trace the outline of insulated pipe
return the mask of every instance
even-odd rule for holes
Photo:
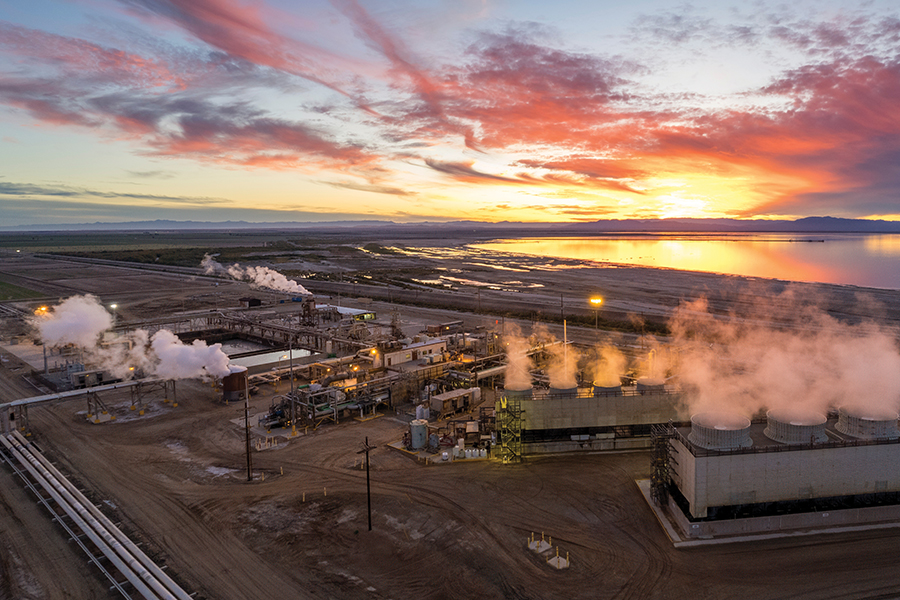
[[[178,600],[155,576],[148,571],[132,553],[120,542],[113,535],[105,525],[92,516],[86,507],[90,502],[83,503],[76,499],[52,473],[43,467],[31,451],[20,444],[18,440],[10,441],[29,462],[53,487],[84,520],[96,533],[100,535],[110,548],[128,565],[135,576],[140,577],[152,590],[147,590],[150,599],[159,598],[163,600]],[[115,556],[107,555],[115,563]],[[141,550],[136,549],[138,554],[142,554]],[[128,577],[127,572],[122,572]],[[116,531],[115,526],[111,528]]]
[[[39,471],[44,470],[32,464],[6,436],[0,436],[0,441],[32,475],[44,489],[59,505],[66,513],[129,581],[146,600],[156,600],[160,597],[145,585],[141,578],[127,562],[133,562],[133,560],[124,562],[104,539],[103,532],[97,530],[96,523],[91,517],[82,518],[79,507],[65,498],[65,494],[58,492],[53,484]]]
[[[179,600],[194,600],[182,588],[170,578],[141,550],[92,503],[44,456],[39,452],[30,452],[72,495],[79,502],[86,507],[90,514],[108,530],[143,566]],[[12,434],[19,442],[27,447],[30,443],[17,431]]]

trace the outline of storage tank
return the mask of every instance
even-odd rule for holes
[[[229,366],[230,374],[222,378],[223,392],[223,399],[225,402],[239,400],[244,397],[248,386],[248,371],[246,367],[231,364]]]
[[[414,450],[420,450],[426,447],[428,436],[427,421],[423,419],[417,419],[410,422],[410,430],[411,448]]]
[[[694,444],[703,448],[715,450],[725,450],[752,446],[749,435],[750,431],[750,420],[738,414],[722,412],[706,412],[696,414],[691,417],[691,432],[687,438]]]
[[[767,425],[764,431],[764,435],[774,441],[789,444],[808,444],[825,442],[828,438],[825,429],[827,417],[814,411],[805,411],[797,409],[772,409],[767,412]]]
[[[665,380],[661,378],[642,377],[637,380],[636,385],[637,392],[641,393],[656,392],[661,392],[665,391]]]
[[[900,435],[898,428],[898,413],[890,410],[877,411],[857,409],[849,407],[839,407],[839,420],[835,427],[836,431],[862,439],[897,439]]]

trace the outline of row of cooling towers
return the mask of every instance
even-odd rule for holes
[[[646,377],[637,379],[635,388],[638,393],[648,393],[665,391],[665,380],[656,378]],[[596,397],[623,395],[622,384],[612,385],[607,382],[594,382],[591,389]],[[526,398],[531,397],[534,391],[532,386],[518,388],[506,386],[503,391],[508,398]],[[547,392],[547,396],[561,398],[575,396],[579,390],[577,386],[563,388],[551,386]]]
[[[752,447],[750,436],[750,420],[738,414],[721,412],[706,412],[693,415],[691,419],[691,431],[687,438],[695,445],[706,449],[725,450]],[[787,444],[814,444],[828,441],[826,430],[827,416],[813,411],[805,412],[796,410],[790,411],[781,409],[767,411],[764,435],[772,441]],[[860,440],[895,439],[900,438],[897,413],[876,415],[862,414],[842,406],[838,411],[838,420],[834,427],[836,431]]]

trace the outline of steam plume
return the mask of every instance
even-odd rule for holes
[[[182,379],[206,377],[222,377],[229,374],[228,357],[221,349],[221,344],[208,345],[200,339],[186,346],[169,330],[160,330],[151,336],[146,330],[136,330],[107,342],[101,341],[101,334],[112,326],[113,318],[93,295],[70,297],[44,315],[33,319],[43,342],[51,346],[74,345],[82,349],[87,360],[115,377],[125,379],[132,377],[138,371],[166,379]]]
[[[508,363],[505,375],[505,384],[506,389],[522,390],[532,387],[531,374],[533,363],[527,353],[532,345],[522,336],[520,328],[513,324],[506,324],[503,334]]]
[[[593,383],[598,386],[603,387],[613,387],[621,384],[621,377],[626,371],[627,360],[625,356],[619,349],[614,346],[602,346],[596,351],[597,357],[591,366],[593,375]]]
[[[32,322],[37,328],[43,341],[51,346],[73,344],[83,348],[97,346],[100,333],[112,327],[113,323],[112,316],[93,295],[69,297],[50,311],[34,318]]]
[[[712,410],[731,410],[750,417],[766,409],[825,412],[841,406],[862,414],[875,415],[896,414],[900,406],[900,351],[893,333],[872,322],[853,324],[838,321],[813,304],[801,302],[790,289],[778,297],[770,298],[752,314],[740,319],[719,320],[711,317],[704,302],[685,304],[677,310],[670,324],[675,343],[680,349],[679,378],[690,392],[688,401],[692,412]],[[760,326],[760,322],[780,324],[777,328]]]
[[[236,280],[251,282],[253,285],[283,292],[305,295],[313,295],[309,291],[295,281],[287,279],[284,275],[266,267],[258,266],[242,267],[236,263],[230,267],[226,267],[215,260],[212,255],[206,254],[201,262],[206,274],[226,275]]]

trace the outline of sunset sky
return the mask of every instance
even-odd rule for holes
[[[0,225],[163,219],[214,221],[430,220],[590,221],[599,219],[688,217],[789,218],[818,215],[900,220],[900,5],[896,2],[665,2],[657,1],[331,0],[0,0]]]

